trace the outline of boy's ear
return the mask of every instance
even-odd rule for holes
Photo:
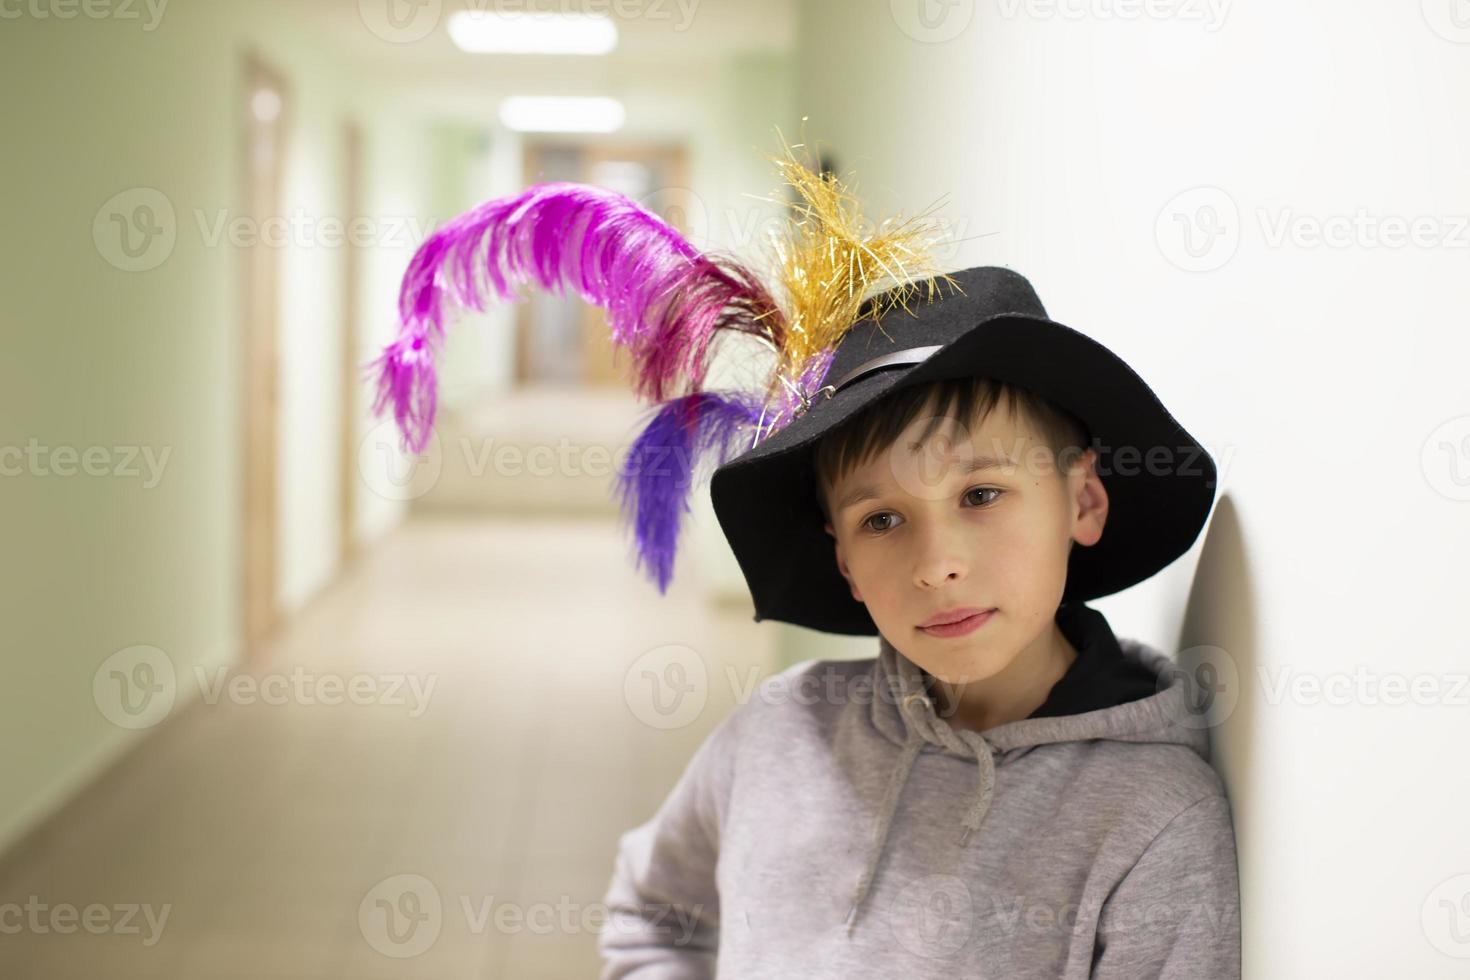
[[[1075,487],[1074,500],[1076,507],[1072,535],[1074,542],[1086,546],[1094,545],[1101,539],[1108,514],[1109,502],[1107,491],[1095,469],[1098,454],[1090,447],[1080,458],[1074,468],[1069,474],[1069,485]]]

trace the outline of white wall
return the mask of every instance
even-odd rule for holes
[[[160,21],[102,17],[27,14],[6,18],[0,31],[0,84],[15,96],[0,103],[5,145],[0,184],[7,231],[0,238],[1,450],[103,449],[101,475],[81,473],[76,463],[8,466],[0,481],[4,558],[0,560],[0,620],[7,624],[0,659],[7,680],[0,688],[0,850],[17,839],[148,732],[115,725],[93,696],[93,681],[110,654],[137,645],[157,647],[173,665],[178,710],[197,689],[192,669],[235,661],[240,654],[240,286],[238,249],[208,236],[220,218],[240,220],[240,55],[249,46],[289,78],[294,113],[284,191],[285,208],[314,220],[342,217],[341,122],[355,112],[369,136],[368,214],[424,214],[429,179],[411,123],[383,111],[371,84],[348,85],[343,69],[307,35],[290,29],[290,4],[168,4]],[[342,249],[315,240],[282,248],[279,598],[288,610],[300,605],[335,574],[340,535],[337,511]],[[132,216],[143,189],[167,200],[174,240],[154,267],[130,269],[118,250],[94,239],[94,221],[113,212]],[[365,258],[364,336],[376,348],[384,334],[406,253],[371,248]],[[360,537],[368,538],[392,525],[403,506],[359,488]],[[162,463],[155,480],[144,462],[146,452]]]
[[[1464,329],[1470,132],[1452,95],[1470,90],[1470,31],[1453,29],[1449,2],[1215,4],[932,4],[927,28],[906,5],[877,0],[810,0],[799,35],[799,106],[875,208],[915,211],[948,193],[946,212],[972,240],[955,250],[950,267],[1003,263],[1029,276],[1053,316],[1098,338],[1130,362],[1221,465],[1223,487],[1211,528],[1193,552],[1147,584],[1097,603],[1118,630],[1174,652],[1202,644],[1223,647],[1239,675],[1213,742],[1234,803],[1243,890],[1245,976],[1462,977],[1470,943],[1454,941],[1450,919],[1467,935],[1470,850],[1463,828],[1470,786],[1460,754],[1470,732],[1470,711],[1448,703],[1469,653],[1463,624],[1470,536],[1470,408],[1464,381],[1470,336]],[[1330,705],[1304,689],[1275,700],[1276,682],[1343,684],[1358,667],[1423,685],[1433,705],[1394,704],[1370,694]],[[1375,219],[1423,220],[1424,244],[1397,244],[1371,230],[1354,232],[1344,246],[1313,243],[1310,231],[1361,210]],[[1216,213],[1226,234],[1192,257],[1182,229],[1201,237]],[[1156,14],[1124,20],[1109,11],[1146,8]],[[1272,237],[1284,216],[1298,237]]]
[[[235,77],[224,65],[228,43],[214,14],[195,8],[145,34],[136,20],[7,19],[0,33],[0,85],[16,96],[0,101],[5,147],[0,173],[0,206],[8,217],[0,244],[0,330],[5,354],[0,359],[0,447],[101,449],[106,465],[89,472],[47,465],[9,469],[1,480],[0,620],[6,624],[0,659],[7,682],[0,686],[0,844],[8,843],[136,739],[137,733],[109,722],[93,700],[93,675],[115,651],[143,643],[164,650],[178,672],[233,659],[237,649],[238,537],[235,298],[229,254],[201,240],[193,213],[233,207],[236,186],[224,162],[232,152]],[[163,235],[131,240],[148,246],[135,258],[108,244],[109,213],[144,218],[140,206],[177,235],[171,248]],[[164,464],[156,475],[139,469],[150,451]],[[93,238],[100,214],[103,244]]]

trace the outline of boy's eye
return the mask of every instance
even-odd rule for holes
[[[872,525],[872,521],[886,519],[891,520],[897,516],[889,512],[880,512],[865,519],[862,525],[863,529],[875,532],[882,532],[890,529],[892,525],[880,527]]]
[[[891,512],[878,512],[865,519],[861,524],[861,528],[876,534],[880,534],[889,530],[894,526],[891,522],[898,516]],[[995,497],[984,500],[977,499],[974,495],[993,494],[997,497],[1005,492],[997,488],[983,487],[977,487],[969,489],[964,495],[965,500],[972,502],[972,506],[983,507],[994,501]],[[873,521],[881,521],[887,519],[890,523],[883,526],[875,526]]]
[[[999,495],[1004,492],[996,488],[977,487],[967,491],[966,496],[968,499],[973,494],[980,494],[991,493]],[[977,503],[977,506],[984,506],[984,503]]]

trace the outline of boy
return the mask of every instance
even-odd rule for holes
[[[860,317],[839,343],[819,396],[775,435],[715,471],[710,494],[752,593],[758,620],[771,618],[832,632],[878,636],[878,656],[860,661],[808,660],[784,670],[715,727],[653,819],[623,835],[606,901],[611,913],[599,937],[605,977],[759,977],[1238,978],[1239,895],[1230,807],[1208,757],[1208,735],[1184,682],[1163,652],[1113,634],[1103,616],[1083,603],[1144,580],[1189,550],[1214,498],[1214,464],[1125,363],[1090,338],[1048,319],[1029,282],[1009,269],[984,267],[953,274],[964,293],[920,309],[891,333]]]

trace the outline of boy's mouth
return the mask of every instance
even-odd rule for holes
[[[915,627],[921,631],[934,636],[953,636],[962,635],[970,632],[987,622],[996,610],[994,608],[986,609],[975,607],[963,607],[944,611],[933,616],[923,624]]]

